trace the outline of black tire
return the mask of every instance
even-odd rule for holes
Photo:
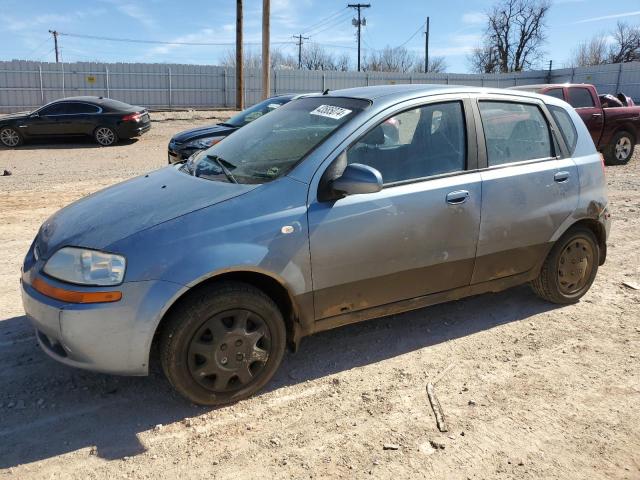
[[[160,360],[166,376],[174,388],[182,395],[196,404],[214,406],[229,404],[249,397],[259,390],[272,378],[282,361],[286,344],[286,331],[282,314],[272,299],[260,290],[250,285],[237,282],[225,282],[198,291],[172,311],[161,333],[159,345]]]
[[[21,134],[17,130],[12,127],[6,127],[0,128],[0,143],[6,147],[11,148],[17,147],[23,143],[23,138]]]
[[[118,136],[114,129],[110,127],[102,125],[104,126],[98,126],[94,131],[94,140],[101,146],[109,146],[113,145],[118,142]]]
[[[604,155],[606,165],[624,165],[629,162],[633,155],[636,141],[633,135],[625,131],[621,131],[614,136],[610,144],[606,146],[603,153]]]
[[[576,303],[589,290],[596,276],[599,263],[599,245],[593,232],[588,228],[579,226],[571,229],[562,236],[555,244],[545,260],[538,277],[531,282],[532,289],[541,298],[556,304],[567,304]]]

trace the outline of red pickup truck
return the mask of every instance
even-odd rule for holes
[[[510,89],[524,90],[549,95],[562,99],[572,105],[585,123],[589,130],[597,149],[603,153],[607,165],[624,165],[632,158],[635,144],[640,141],[640,106],[634,106],[632,101],[626,99],[622,95],[623,103],[628,105],[608,107],[609,103],[603,106],[597,91],[593,85],[587,84],[541,84],[512,87]]]

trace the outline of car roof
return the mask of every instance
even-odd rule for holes
[[[574,87],[578,86],[583,87],[588,87],[592,84],[588,84],[582,83],[584,84],[570,83],[554,83],[552,84],[537,84],[523,85],[508,87],[508,89],[513,90],[540,90],[544,89],[557,88]]]
[[[133,111],[140,108],[121,101],[105,97],[89,96],[76,96],[72,97],[68,97],[55,100],[39,108],[43,108],[47,106],[63,102],[79,102],[91,104],[101,107],[106,111],[125,112]]]
[[[386,85],[350,88],[330,91],[326,94],[335,97],[343,97],[358,98],[370,101],[375,104],[387,103],[396,103],[401,101],[433,95],[446,94],[456,94],[475,93],[511,95],[525,96],[531,98],[541,98],[541,96],[533,92],[521,91],[515,92],[504,89],[468,86],[433,84],[402,84],[398,85]]]

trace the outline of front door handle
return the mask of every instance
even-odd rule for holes
[[[554,181],[558,183],[562,183],[567,182],[570,176],[570,173],[566,171],[559,171],[561,172],[557,172],[554,176]]]
[[[468,191],[464,190],[457,191],[451,192],[446,195],[446,202],[453,205],[458,205],[466,202],[470,195]]]

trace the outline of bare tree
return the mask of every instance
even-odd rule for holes
[[[601,65],[602,64],[609,63],[609,49],[605,35],[598,35],[587,41],[581,42],[572,53],[570,64],[572,67]]]
[[[309,70],[337,70],[336,63],[332,54],[316,43],[307,43],[302,52],[302,68]]]
[[[640,61],[640,25],[632,26],[622,22],[618,22],[615,30],[608,38],[605,34],[600,34],[587,41],[580,43],[572,55],[570,61],[570,66],[589,66],[613,63],[620,63],[634,61]]]
[[[446,63],[445,58],[440,56],[430,57],[427,71],[431,73],[445,73],[448,67]],[[425,58],[422,56],[417,59],[412,70],[414,72],[424,72],[424,62]]]
[[[400,72],[404,73],[412,71],[417,61],[416,55],[403,47],[394,47],[387,46],[381,51],[375,51],[365,56],[364,65],[363,70],[368,71],[395,72]]]
[[[613,35],[614,41],[610,51],[610,57],[609,59],[611,63],[618,63],[636,61],[640,61],[640,25],[631,26],[623,22],[619,22]]]
[[[473,70],[480,72],[509,72],[527,70],[542,57],[541,46],[545,43],[546,16],[551,6],[550,0],[498,0],[487,14],[487,25],[482,44],[470,55],[469,60]]]
[[[349,55],[346,53],[344,53],[338,57],[335,62],[335,64],[336,70],[343,71],[347,71],[350,69],[351,65],[351,61]]]
[[[297,61],[290,55],[285,55],[280,49],[272,49],[270,53],[270,62],[271,68],[285,69],[289,69],[297,67]],[[261,54],[252,50],[244,49],[243,62],[244,69],[258,69],[262,68]],[[236,63],[235,49],[229,49],[223,53],[221,65],[225,67],[234,68]]]

